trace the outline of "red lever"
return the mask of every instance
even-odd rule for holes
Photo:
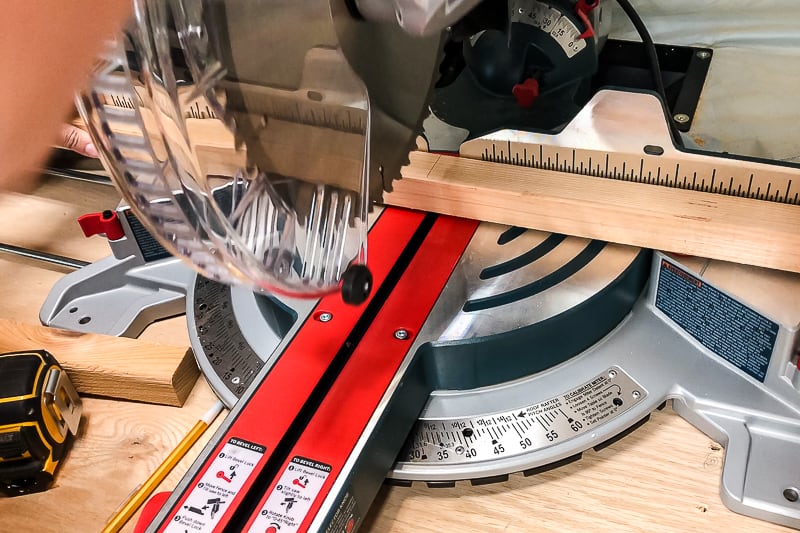
[[[517,84],[512,88],[512,93],[516,99],[520,107],[527,109],[531,107],[534,101],[539,95],[539,81],[533,78],[528,78],[522,84]]]
[[[576,5],[575,8],[577,14],[584,24],[586,28],[583,33],[578,37],[581,39],[587,39],[595,36],[594,30],[590,20],[588,14],[599,5],[599,0],[579,0]]]
[[[100,213],[92,213],[84,215],[78,218],[78,222],[85,236],[88,237],[95,235],[104,234],[110,240],[118,240],[124,236],[124,231],[116,212],[111,210],[107,210]]]
[[[162,506],[164,505],[171,494],[170,492],[160,492],[153,495],[145,504],[134,528],[134,533],[144,533],[148,526],[153,522]]]

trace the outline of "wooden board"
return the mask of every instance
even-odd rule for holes
[[[383,196],[386,204],[590,238],[795,272],[800,272],[800,207],[791,205],[552,171],[418,152],[413,152],[400,180],[394,183],[394,191]]]
[[[800,272],[800,238],[795,230],[800,220],[797,186],[800,168],[678,151],[672,146],[660,103],[651,95],[602,90],[576,117],[560,135],[502,131],[462,144],[461,156],[486,159],[478,161],[412,152],[410,165],[403,170],[403,179],[394,183],[394,192],[383,195],[386,204],[579,236],[796,272]],[[201,168],[210,173],[232,175],[243,162],[243,153],[234,149],[232,134],[217,120],[187,118],[187,126]],[[645,153],[647,148],[661,150],[657,155]]]
[[[133,339],[92,334],[85,334],[52,328],[31,325],[0,318],[0,352],[45,349],[55,356],[68,373],[79,393],[152,403],[179,406],[183,404],[199,375],[199,371],[190,351],[185,347],[162,345]]]

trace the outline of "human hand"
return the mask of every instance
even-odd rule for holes
[[[97,150],[88,132],[72,124],[63,124],[60,129],[58,141],[59,146],[73,151],[87,157],[95,158],[99,157]]]

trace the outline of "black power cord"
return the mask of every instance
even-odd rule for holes
[[[656,91],[662,100],[665,107],[669,108],[665,87],[663,81],[657,52],[652,38],[643,21],[632,5],[628,0],[616,0],[621,9],[622,9],[633,25],[643,43],[648,59],[655,88]],[[671,117],[667,116],[667,121],[673,140],[677,146],[682,146],[681,136]]]

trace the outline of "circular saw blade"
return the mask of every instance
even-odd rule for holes
[[[313,159],[329,148],[354,161],[362,159],[359,144],[335,138],[335,131],[363,134],[368,138],[369,196],[372,201],[380,200],[384,189],[390,190],[392,180],[400,177],[400,167],[408,163],[408,154],[427,114],[434,84],[438,78],[444,35],[414,36],[407,33],[395,23],[377,22],[362,19],[352,12],[344,0],[308,0],[304,2],[286,2],[282,0],[264,0],[232,6],[221,0],[215,0],[215,32],[221,35],[219,41],[226,44],[219,52],[229,78],[236,82],[225,84],[227,113],[240,144],[246,144],[250,161],[261,169],[275,167],[276,151],[283,150],[283,142],[264,135],[268,122],[253,119],[266,109],[271,118],[301,124],[323,126],[327,132],[306,133],[307,153]],[[276,115],[274,99],[267,90],[252,91],[250,85],[293,91],[305,95],[307,88],[319,87],[318,102],[333,100],[332,107],[317,111],[301,109],[301,98]],[[357,112],[367,109],[369,127],[359,118],[354,131],[344,127],[353,120],[330,115],[344,109]],[[331,56],[327,62],[313,61],[312,54],[321,55],[326,51]],[[336,180],[328,175],[302,176],[312,180]],[[349,177],[340,179],[356,179],[349,166]],[[293,167],[305,168],[305,163],[296,163]],[[327,166],[328,173],[337,169]]]
[[[428,105],[432,97],[435,84],[439,77],[439,68],[443,55],[445,33],[422,37],[409,35],[395,24],[357,20],[344,10],[344,3],[334,2],[333,14],[342,51],[353,69],[367,87],[371,111],[370,160],[370,199],[380,202],[384,190],[390,193],[392,180],[401,178],[401,167],[409,163],[408,154],[415,146],[416,136],[422,132],[422,122],[429,114]]]

